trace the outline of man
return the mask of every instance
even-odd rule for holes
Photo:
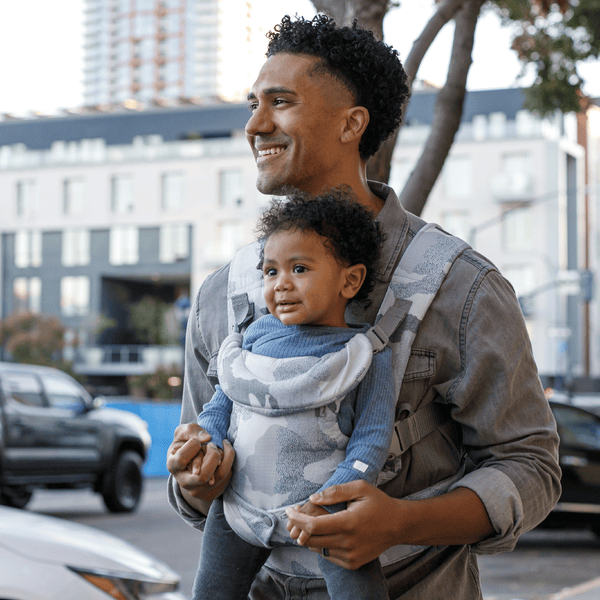
[[[390,479],[378,488],[359,482],[337,486],[312,499],[311,508],[289,510],[291,535],[337,564],[354,569],[381,555],[392,598],[423,599],[439,598],[470,599],[481,597],[475,554],[512,550],[520,534],[537,525],[552,508],[560,492],[556,429],[538,378],[528,337],[513,290],[489,262],[469,248],[455,261],[424,318],[414,342],[397,403],[397,414],[410,413],[433,402],[447,408],[450,418],[406,451],[395,465]],[[245,130],[258,167],[257,189],[266,194],[282,194],[290,187],[312,193],[346,185],[351,188],[359,202],[376,213],[387,237],[371,302],[347,315],[350,323],[373,322],[401,255],[424,222],[403,210],[394,191],[386,186],[366,180],[366,161],[399,124],[400,110],[409,93],[397,53],[360,28],[337,28],[329,18],[317,15],[312,21],[284,19],[271,35],[267,57],[249,96],[251,115]],[[213,394],[215,354],[228,331],[227,312],[229,265],[210,276],[200,290],[188,327],[182,422],[168,453],[170,502],[189,523],[201,530],[210,502],[226,488],[234,458],[232,446],[226,446],[223,453],[211,444],[205,458],[219,464],[213,484],[201,480],[187,464],[209,437],[195,425],[196,415]],[[290,559],[277,547],[252,588],[251,599],[328,598],[322,581],[307,562]],[[436,484],[445,492],[426,499],[402,499]],[[348,502],[347,510],[329,515],[320,505]]]

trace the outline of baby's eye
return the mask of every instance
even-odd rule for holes
[[[307,271],[307,268],[301,265],[298,265],[294,266],[294,272],[297,273],[303,273]]]
[[[264,277],[271,277],[276,276],[277,272],[276,269],[272,268],[268,268],[264,270]]]

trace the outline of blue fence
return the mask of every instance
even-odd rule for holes
[[[166,458],[167,450],[173,439],[173,433],[180,420],[181,407],[180,403],[143,402],[111,401],[107,397],[105,407],[128,411],[136,414],[148,423],[148,429],[152,439],[152,445],[147,459],[144,465],[144,474],[148,477],[165,477],[169,475],[166,467]]]

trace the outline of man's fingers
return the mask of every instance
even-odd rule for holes
[[[333,485],[315,494],[311,495],[310,501],[317,505],[330,505],[345,502],[350,502],[359,499],[364,494],[364,486],[369,486],[365,482],[361,480],[351,482],[340,485]]]
[[[187,469],[189,464],[202,450],[202,441],[197,436],[188,440],[178,447],[178,444],[174,442],[169,449],[167,457],[167,467],[170,472],[174,474],[181,472]]]

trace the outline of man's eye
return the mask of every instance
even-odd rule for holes
[[[254,102],[248,105],[248,109],[250,112],[254,112],[258,107],[258,103]]]

